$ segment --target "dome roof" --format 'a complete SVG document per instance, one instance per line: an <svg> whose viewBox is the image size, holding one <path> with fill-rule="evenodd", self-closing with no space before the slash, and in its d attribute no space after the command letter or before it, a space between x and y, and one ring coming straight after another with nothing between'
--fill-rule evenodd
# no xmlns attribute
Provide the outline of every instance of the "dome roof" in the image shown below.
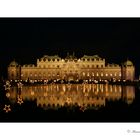
<svg viewBox="0 0 140 140"><path fill-rule="evenodd" d="M10 66L18 66L18 63L14 61L13 60L10 64Z"/></svg>
<svg viewBox="0 0 140 140"><path fill-rule="evenodd" d="M124 65L128 66L132 66L133 64L130 60L126 60L128 61L124 62Z"/></svg>

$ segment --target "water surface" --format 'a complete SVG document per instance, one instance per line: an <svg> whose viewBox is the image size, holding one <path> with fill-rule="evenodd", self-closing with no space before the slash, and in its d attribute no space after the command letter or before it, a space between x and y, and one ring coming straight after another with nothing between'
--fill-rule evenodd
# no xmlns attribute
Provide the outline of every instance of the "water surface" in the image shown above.
<svg viewBox="0 0 140 140"><path fill-rule="evenodd" d="M50 84L46 85L24 86L20 90L15 86L11 87L10 91L3 91L1 95L1 100L2 104L0 113L2 113L0 117L1 121L11 121L34 122L57 122L88 122L129 122L133 122L140 121L140 117L139 113L140 109L140 101L139 90L137 87L131 86L112 85L106 84Z"/></svg>

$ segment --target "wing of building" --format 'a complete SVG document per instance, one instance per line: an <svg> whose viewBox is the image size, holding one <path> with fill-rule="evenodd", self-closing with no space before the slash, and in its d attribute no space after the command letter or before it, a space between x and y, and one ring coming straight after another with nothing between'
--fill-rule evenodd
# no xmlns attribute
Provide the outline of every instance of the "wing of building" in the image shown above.
<svg viewBox="0 0 140 140"><path fill-rule="evenodd" d="M51 80L56 79L75 80L80 79L105 80L115 79L118 80L129 80L133 81L135 77L135 68L132 62L129 60L120 65L116 64L109 64L104 61L106 60L96 55L91 56L85 55L81 58L77 58L73 55L67 55L67 57L63 59L61 58L57 55L52 56L44 55L42 58L38 59L36 65L31 64L27 66L27 64L22 66L17 63L13 60L8 67L8 76L9 80L14 80L18 79L25 80L31 79L32 80Z"/></svg>

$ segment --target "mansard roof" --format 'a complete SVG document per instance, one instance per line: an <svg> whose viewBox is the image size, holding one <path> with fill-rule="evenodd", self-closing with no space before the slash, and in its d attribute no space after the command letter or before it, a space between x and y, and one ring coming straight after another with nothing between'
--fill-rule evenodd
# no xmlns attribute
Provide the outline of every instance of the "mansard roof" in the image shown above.
<svg viewBox="0 0 140 140"><path fill-rule="evenodd" d="M14 66L12 67L16 66L14 67L18 66L18 63L16 61L12 61L9 65L10 66Z"/></svg>
<svg viewBox="0 0 140 140"><path fill-rule="evenodd" d="M52 56L46 55L45 55L41 58L39 59L44 61L48 60L59 59L60 61L61 58L57 55Z"/></svg>
<svg viewBox="0 0 140 140"><path fill-rule="evenodd" d="M62 59L57 55L51 56L47 55L45 55L41 58L53 59Z"/></svg>
<svg viewBox="0 0 140 140"><path fill-rule="evenodd" d="M124 65L127 66L133 66L133 65L132 61L128 60L125 62L124 61Z"/></svg>
<svg viewBox="0 0 140 140"><path fill-rule="evenodd" d="M85 55L80 59L103 59L97 55L89 56L90 55Z"/></svg>

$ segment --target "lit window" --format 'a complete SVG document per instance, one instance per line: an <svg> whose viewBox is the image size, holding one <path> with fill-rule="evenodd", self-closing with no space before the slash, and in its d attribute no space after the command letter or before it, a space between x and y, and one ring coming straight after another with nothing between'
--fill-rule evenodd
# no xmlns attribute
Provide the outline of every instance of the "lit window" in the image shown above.
<svg viewBox="0 0 140 140"><path fill-rule="evenodd" d="M89 76L89 72L88 71L87 76Z"/></svg>
<svg viewBox="0 0 140 140"><path fill-rule="evenodd" d="M112 73L109 75L112 76Z"/></svg>
<svg viewBox="0 0 140 140"><path fill-rule="evenodd" d="M106 75L107 76L108 76L107 72Z"/></svg>
<svg viewBox="0 0 140 140"><path fill-rule="evenodd" d="M94 76L94 73L92 73L92 76Z"/></svg>
<svg viewBox="0 0 140 140"><path fill-rule="evenodd" d="M98 72L96 75L97 76L99 76Z"/></svg>
<svg viewBox="0 0 140 140"><path fill-rule="evenodd" d="M121 76L121 73L119 73L119 76Z"/></svg>
<svg viewBox="0 0 140 140"><path fill-rule="evenodd" d="M115 76L117 76L116 72L114 75Z"/></svg>
<svg viewBox="0 0 140 140"><path fill-rule="evenodd" d="M85 76L85 72L83 72L83 76Z"/></svg>
<svg viewBox="0 0 140 140"><path fill-rule="evenodd" d="M101 76L103 76L103 73L101 73Z"/></svg>

